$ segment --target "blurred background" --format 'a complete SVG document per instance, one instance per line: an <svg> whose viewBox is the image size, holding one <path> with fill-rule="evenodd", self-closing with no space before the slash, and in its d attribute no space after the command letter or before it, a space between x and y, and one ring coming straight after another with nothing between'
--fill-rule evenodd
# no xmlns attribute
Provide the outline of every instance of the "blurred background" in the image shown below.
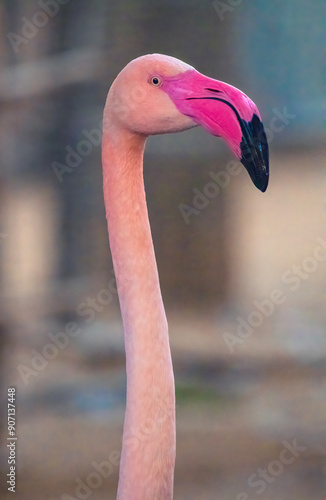
<svg viewBox="0 0 326 500"><path fill-rule="evenodd" d="M279 1L119 0L42 0L2 1L0 7L1 38L0 113L1 168L0 173L0 240L1 272L0 287L1 431L4 444L7 437L6 402L8 386L17 388L17 498L24 500L115 499L125 400L125 366L122 328L107 234L101 183L100 134L102 114L107 92L116 75L131 59L143 54L157 52L178 57L210 76L242 88L259 106L270 145L270 186L264 195L254 188L244 168L234 170L236 163L224 143L200 130L149 138L145 157L144 172L150 220L169 326L176 381L177 411L177 456L174 500L321 500L325 498L326 451L325 324L326 195L321 117L322 97L321 93L323 1ZM0 457L2 499L11 498L6 483L8 449L3 445Z"/></svg>

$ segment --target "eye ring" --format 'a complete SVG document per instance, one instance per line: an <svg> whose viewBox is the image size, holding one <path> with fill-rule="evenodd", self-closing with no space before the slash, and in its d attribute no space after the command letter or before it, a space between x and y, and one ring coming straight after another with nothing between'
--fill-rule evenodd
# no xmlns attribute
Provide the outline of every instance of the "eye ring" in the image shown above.
<svg viewBox="0 0 326 500"><path fill-rule="evenodd" d="M162 81L160 77L156 75L155 75L151 77L150 80L151 85L155 87L160 87L162 83Z"/></svg>

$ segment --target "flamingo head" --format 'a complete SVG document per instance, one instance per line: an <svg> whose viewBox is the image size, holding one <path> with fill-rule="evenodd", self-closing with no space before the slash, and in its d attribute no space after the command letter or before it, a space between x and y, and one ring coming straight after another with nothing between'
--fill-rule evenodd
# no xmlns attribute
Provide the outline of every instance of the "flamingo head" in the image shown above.
<svg viewBox="0 0 326 500"><path fill-rule="evenodd" d="M120 72L109 91L104 118L108 120L110 126L114 125L145 136L186 130L199 125L211 134L224 139L234 154L246 168L255 186L263 192L267 189L269 177L268 143L258 108L243 92L232 86L201 74L191 66L175 58L159 54L152 54L139 57L132 61Z"/></svg>

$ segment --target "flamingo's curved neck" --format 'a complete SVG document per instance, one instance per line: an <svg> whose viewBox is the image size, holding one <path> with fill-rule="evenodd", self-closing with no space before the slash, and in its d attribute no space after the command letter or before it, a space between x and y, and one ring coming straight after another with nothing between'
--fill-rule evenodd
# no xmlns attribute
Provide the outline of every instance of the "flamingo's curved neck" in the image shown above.
<svg viewBox="0 0 326 500"><path fill-rule="evenodd" d="M174 381L168 334L168 328L162 299L147 210L143 179L143 154L146 137L113 126L104 131L102 150L104 194L111 250L116 278L124 327L127 375L127 399L117 500L171 500L173 495L173 477L175 457L175 408Z"/></svg>

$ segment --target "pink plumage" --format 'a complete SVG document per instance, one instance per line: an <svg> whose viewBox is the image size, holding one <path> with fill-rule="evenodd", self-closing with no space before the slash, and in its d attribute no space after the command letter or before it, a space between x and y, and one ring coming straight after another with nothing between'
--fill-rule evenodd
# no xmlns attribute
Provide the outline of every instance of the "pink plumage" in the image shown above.
<svg viewBox="0 0 326 500"><path fill-rule="evenodd" d="M111 251L117 283L125 336L127 380L127 399L117 500L172 500L175 456L175 409L174 378L169 344L168 327L160 287L147 210L143 179L143 155L147 135L181 131L200 125L212 134L223 137L247 169L255 185L264 192L268 182L268 148L259 113L254 103L238 89L200 74L189 65L172 57L152 53L131 61L121 72L111 86L104 111L104 119L102 153L104 194Z"/></svg>

